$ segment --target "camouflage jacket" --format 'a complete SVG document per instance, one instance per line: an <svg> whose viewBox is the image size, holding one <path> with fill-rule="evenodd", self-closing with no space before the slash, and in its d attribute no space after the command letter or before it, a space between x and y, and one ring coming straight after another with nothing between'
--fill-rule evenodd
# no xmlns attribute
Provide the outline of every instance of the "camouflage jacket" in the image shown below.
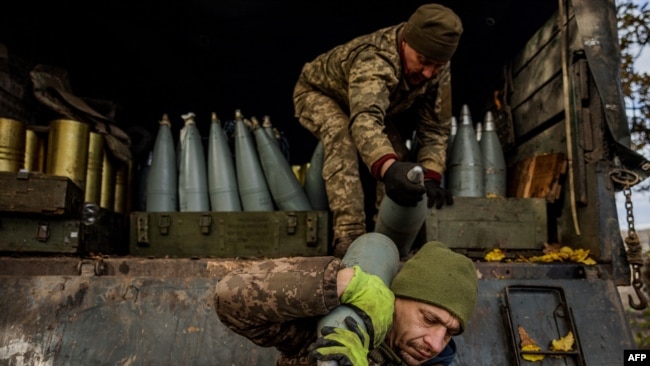
<svg viewBox="0 0 650 366"><path fill-rule="evenodd" d="M340 304L337 294L337 272L345 266L340 259L332 257L299 257L295 258L282 258L256 263L252 267L231 272L218 282L215 297L215 308L221 322L230 329L262 347L275 347L281 352L277 366L316 365L308 356L308 347L316 340L317 334L316 330L319 319ZM388 366L405 365L385 343L369 353L369 366L383 365Z"/></svg>
<svg viewBox="0 0 650 366"><path fill-rule="evenodd" d="M361 36L320 55L314 60L304 65L300 78L300 82L327 95L337 102L343 110L349 112L351 135L365 164L369 167L386 154L396 154L384 132L385 120L409 109L415 109L414 127L417 132L417 143L420 148L417 159L424 167L440 173L444 171L446 145L451 126L451 80L449 63L433 78L416 87L409 86L403 77L403 69L399 49L400 36L404 23Z"/></svg>

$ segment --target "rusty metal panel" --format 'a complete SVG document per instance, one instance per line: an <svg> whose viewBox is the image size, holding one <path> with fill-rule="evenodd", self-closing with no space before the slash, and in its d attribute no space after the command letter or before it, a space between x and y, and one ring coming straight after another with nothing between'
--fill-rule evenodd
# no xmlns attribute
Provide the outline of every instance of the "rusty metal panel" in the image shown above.
<svg viewBox="0 0 650 366"><path fill-rule="evenodd" d="M135 268L148 265L145 261L130 262L126 259L116 262L79 262L77 276L43 276L5 275L0 277L0 310L0 364L51 365L273 365L278 354L275 349L258 347L246 339L235 334L220 323L213 306L213 296L218 277L199 277L188 274L197 262L190 266L190 261L165 262L160 268L175 273L185 272L186 277L124 275L125 268L133 268L134 273L141 272ZM222 273L229 265L201 262L205 270L215 269L216 273ZM96 275L97 263L101 263L106 272L116 275ZM65 265L60 268L68 273L74 266Z"/></svg>
<svg viewBox="0 0 650 366"><path fill-rule="evenodd" d="M106 258L98 260L67 258L16 258L0 257L0 330L0 364L53 365L274 365L278 355L276 349L259 347L221 325L214 309L213 297L215 285L227 272L254 264L258 260L224 259L186 259ZM554 333L556 316L565 316L552 310L554 301L539 301L539 293L525 294L526 289L543 286L561 290L564 295L562 301L571 316L586 366L623 365L623 350L635 348L633 336L625 320L625 312L615 285L610 278L597 275L609 272L606 267L596 268L573 264L533 264L475 263L480 277L478 303L473 317L464 333L456 338L458 353L454 366L518 365L510 327L522 324L544 350L552 338L564 336L562 326ZM568 357L547 357L541 365L575 365ZM507 301L507 290L518 288L518 295ZM509 305L516 321L509 322L505 310ZM550 298L542 293L542 300Z"/></svg>
<svg viewBox="0 0 650 366"><path fill-rule="evenodd" d="M507 265L483 263L476 263L479 274L482 278L479 282L479 295L475 313L466 331L456 339L459 352L454 365L460 366L481 365L526 365L531 363L515 359L517 353L513 349L513 344L519 346L518 339L512 339L506 314L506 292L509 286L516 286L521 290L538 286L551 286L562 290L575 324L576 338L580 343L581 353L586 365L597 366L623 365L624 350L637 348L633 336L625 318L625 312L614 281L586 274L583 266L575 265L550 265L528 264ZM561 331L554 334L548 331L558 313L549 313L542 302L533 296L526 298L519 297L510 304L519 316L514 318L520 320L525 319L525 324L517 322L512 324L515 328L519 325L525 326L528 333L537 337L536 342L544 350L548 350L550 341L565 336ZM576 365L580 364L572 357L546 357L540 365Z"/></svg>

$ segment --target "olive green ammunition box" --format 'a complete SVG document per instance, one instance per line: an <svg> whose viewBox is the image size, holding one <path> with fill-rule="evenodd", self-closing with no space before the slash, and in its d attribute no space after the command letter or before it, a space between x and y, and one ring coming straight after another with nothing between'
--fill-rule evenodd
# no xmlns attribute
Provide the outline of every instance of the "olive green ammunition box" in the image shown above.
<svg viewBox="0 0 650 366"><path fill-rule="evenodd" d="M451 248L460 249L491 249L495 248L506 249L538 250L543 249L548 237L546 200L542 198L489 198L455 197L453 205L444 207L440 209L432 209L426 219L426 237L428 241L436 240L444 243Z"/></svg>
<svg viewBox="0 0 650 366"><path fill-rule="evenodd" d="M0 212L45 214L79 218L81 206L84 200L83 190L76 185L67 177L48 175L43 173L22 171L17 173L9 172L0 172L0 185L2 189L0 195Z"/></svg>
<svg viewBox="0 0 650 366"><path fill-rule="evenodd" d="M0 252L37 253L84 254L128 254L128 217L105 209L100 209L91 219L83 220L54 215L20 215L0 214Z"/></svg>
<svg viewBox="0 0 650 366"><path fill-rule="evenodd" d="M274 211L268 212L131 212L130 239L130 254L136 256L159 257L223 257L264 257L319 256L327 254L328 232L328 216L326 211Z"/></svg>

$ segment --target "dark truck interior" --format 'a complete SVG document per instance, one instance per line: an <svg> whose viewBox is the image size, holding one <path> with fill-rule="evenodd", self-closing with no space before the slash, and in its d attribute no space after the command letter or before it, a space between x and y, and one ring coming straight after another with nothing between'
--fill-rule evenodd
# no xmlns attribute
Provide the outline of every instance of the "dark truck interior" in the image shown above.
<svg viewBox="0 0 650 366"><path fill-rule="evenodd" d="M511 118L499 119L510 132L505 158L516 174L507 176L514 189L505 197L456 197L453 205L427 214L425 240L439 240L474 260L481 277L478 312L470 330L458 338L458 365L519 365L525 357L518 326L524 327L542 347L572 331L576 346L570 351L546 352L548 363L574 365L621 365L622 350L635 347L616 286L630 285L631 272L616 216L612 170L615 156L624 157L623 141L630 138L625 119L616 114L617 51L610 0L565 0L567 14L560 14L557 0L440 0L460 15L465 31L452 62L453 113L458 117L462 106L468 104L475 124L495 105L494 94L510 84ZM41 64L66 70L71 94L83 99L129 134L134 161L145 162L163 114L169 114L176 137L183 124L182 113L195 112L198 129L207 136L212 111L223 121L232 121L238 108L247 117L268 115L289 142L291 165L307 163L317 142L293 117L292 90L304 62L356 36L406 20L423 1L171 0L151 1L52 2L24 0L0 3L0 116L44 127L53 119L52 111L34 98L29 72ZM304 250L327 251L327 216L320 211L292 212L145 212L135 209L128 218L107 208L94 224L87 224L72 204L63 207L76 216L49 215L50 230L62 232L63 241L40 237L43 202L29 193L28 215L14 214L16 200L2 199L11 212L0 215L0 238L10 237L0 248L10 256L0 256L0 290L3 294L0 345L17 339L28 348L7 356L81 364L118 363L267 365L276 350L257 347L225 330L212 309L213 285L228 271L245 266L249 257L301 255ZM586 265L584 261L537 262L548 246L588 253L598 264ZM6 173L4 192L24 194L25 178ZM507 252L506 260L488 261L484 257L495 248ZM54 187L52 177L30 176L30 182L44 181ZM21 252L55 254L44 258L15 255ZM109 253L82 259L57 253L85 254ZM601 43L595 48L583 40L597 35ZM566 103L566 86L576 98L573 104ZM111 257L123 250L131 255ZM70 245L72 234L81 239ZM566 167L571 152L573 167ZM639 265L633 274L639 279Z"/></svg>
<svg viewBox="0 0 650 366"><path fill-rule="evenodd" d="M233 120L235 109L241 109L245 116L269 115L274 126L284 133L290 145L291 164L301 164L309 160L316 140L298 125L293 115L292 94L293 86L303 64L323 52L356 36L406 20L423 1L247 1L166 0L162 1L117 1L92 3L29 1L8 1L1 4L0 42L8 48L11 66L25 74L36 64L56 66L67 70L73 94L87 100L109 101L114 108L116 125L130 133L135 160L143 158L137 154L151 149L152 137L143 135L143 129L154 135L163 112L169 114L174 128L182 127L181 113L195 112L200 130L207 134L211 112L216 112L221 120ZM514 56L557 9L557 1L468 0L464 1L439 1L455 10L464 22L464 33L452 64L454 115L459 114L462 104L468 104L476 122L492 102L493 91L502 87L503 65ZM38 108L29 108L28 122L47 125L47 115L37 112Z"/></svg>

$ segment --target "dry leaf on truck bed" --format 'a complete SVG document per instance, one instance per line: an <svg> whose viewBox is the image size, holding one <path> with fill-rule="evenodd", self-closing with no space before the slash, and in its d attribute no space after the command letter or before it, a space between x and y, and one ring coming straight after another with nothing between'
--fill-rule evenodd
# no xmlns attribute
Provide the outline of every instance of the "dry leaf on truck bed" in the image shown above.
<svg viewBox="0 0 650 366"><path fill-rule="evenodd" d="M485 255L484 258L486 261L497 262L502 261L505 257L505 253L500 249L499 248L495 248Z"/></svg>
<svg viewBox="0 0 650 366"><path fill-rule="evenodd" d="M552 340L551 345L551 351L563 351L567 352L572 350L574 343L574 337L571 331L569 331L567 335L558 339L556 339Z"/></svg>
<svg viewBox="0 0 650 366"><path fill-rule="evenodd" d="M552 262L571 262L582 263L588 265L595 265L596 263L594 260L588 257L590 252L589 250L581 249L573 249L567 246L559 246L557 243L552 245L545 245L544 254L540 256L534 256L527 259L531 262L543 262L547 263Z"/></svg>
<svg viewBox="0 0 650 366"><path fill-rule="evenodd" d="M520 340L521 351L540 351L541 349L534 340L530 337L526 331L522 326L518 326L518 331L521 341ZM533 362L540 361L544 359L543 355L526 354L522 354L522 358L527 361Z"/></svg>

